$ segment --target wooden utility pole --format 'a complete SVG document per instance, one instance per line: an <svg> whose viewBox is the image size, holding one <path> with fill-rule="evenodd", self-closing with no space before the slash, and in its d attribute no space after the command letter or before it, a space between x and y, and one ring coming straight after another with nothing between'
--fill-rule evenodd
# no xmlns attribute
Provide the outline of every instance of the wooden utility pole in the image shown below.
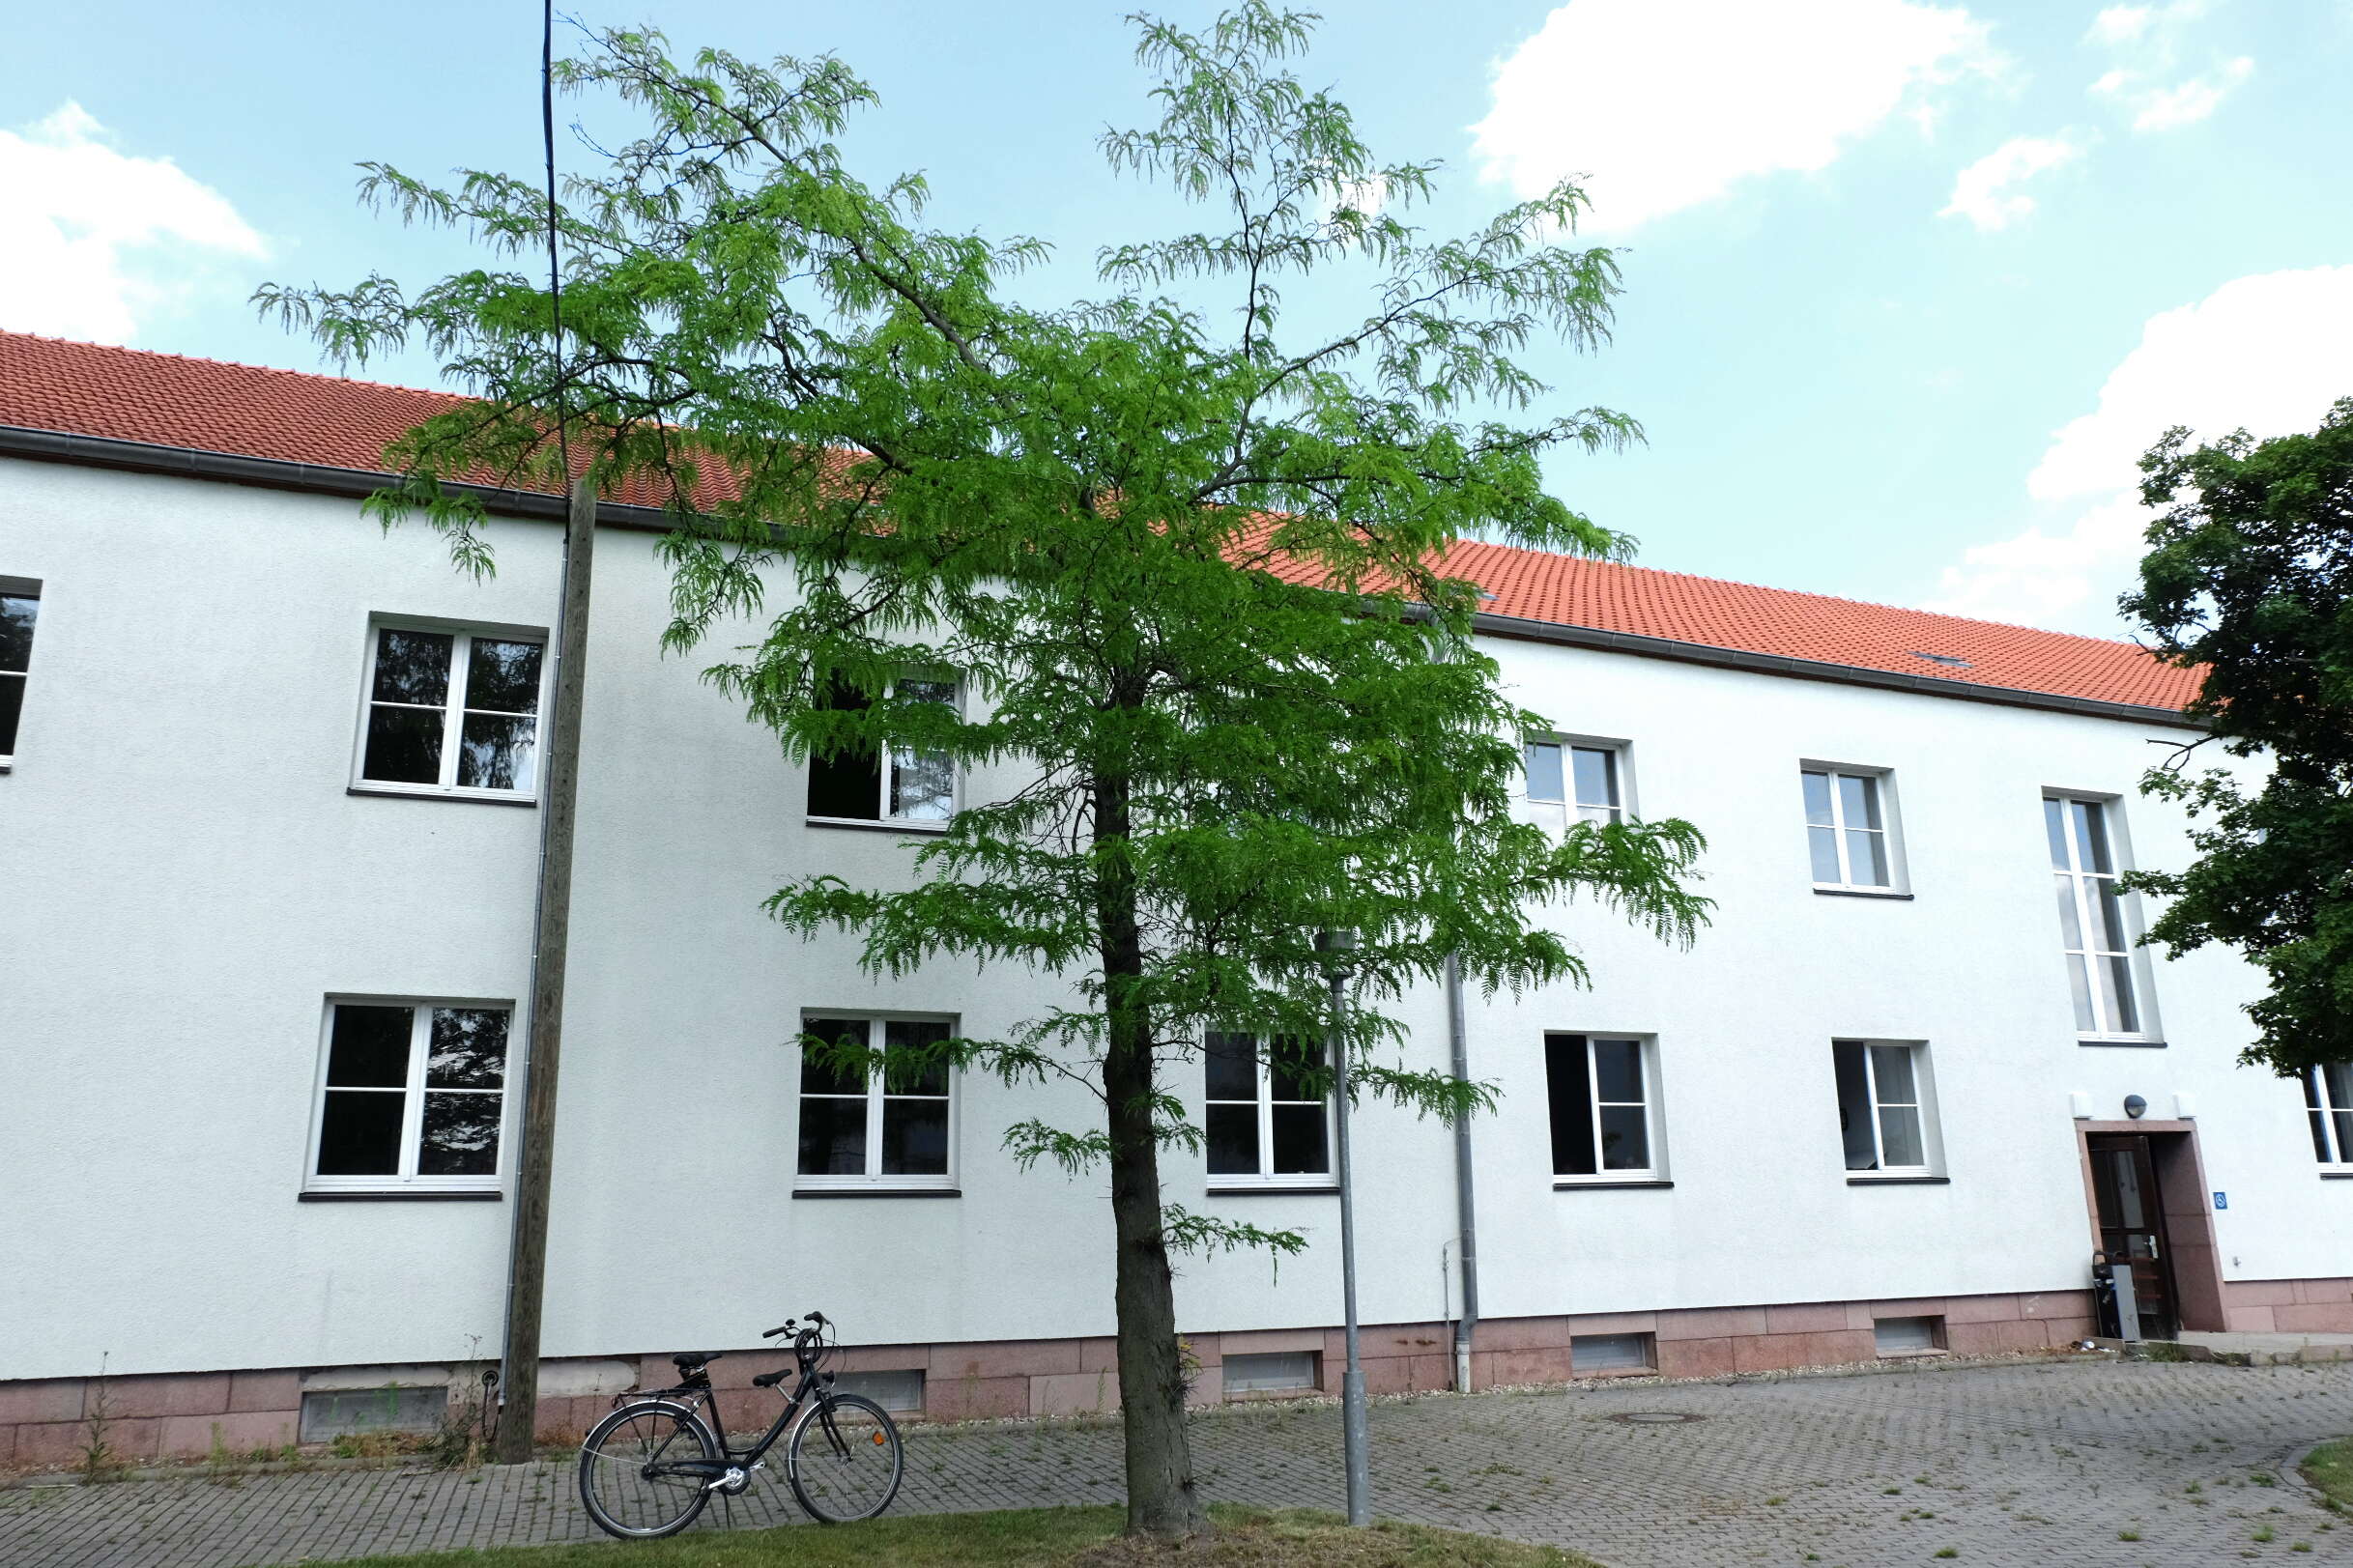
<svg viewBox="0 0 2353 1568"><path fill-rule="evenodd" d="M522 1121L514 1142L518 1145L496 1457L502 1464L528 1463L533 1456L552 1171L566 968L581 721L597 499L593 481L583 476L572 483L566 519L555 686L544 756L541 836Z"/></svg>

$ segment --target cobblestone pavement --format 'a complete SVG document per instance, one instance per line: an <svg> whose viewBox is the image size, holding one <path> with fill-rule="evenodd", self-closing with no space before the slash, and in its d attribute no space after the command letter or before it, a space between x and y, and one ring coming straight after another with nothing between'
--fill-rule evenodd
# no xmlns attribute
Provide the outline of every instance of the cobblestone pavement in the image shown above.
<svg viewBox="0 0 2353 1568"><path fill-rule="evenodd" d="M1829 1568L1935 1563L1946 1549L1966 1568L2138 1568L2264 1560L2353 1565L2353 1517L2334 1519L2298 1487L2292 1465L2313 1442L2353 1432L2353 1365L2236 1369L2199 1364L2089 1363L1983 1367L1749 1383L1626 1385L1383 1401L1371 1412L1379 1515L1570 1546L1618 1568L1708 1568L1818 1561ZM0 1568L215 1568L591 1536L565 1465L473 1472L330 1471L0 1491ZM1109 1423L1040 1422L912 1431L903 1509L948 1511L1118 1499L1118 1431ZM1197 1453L1212 1497L1232 1501L1339 1507L1337 1411L1322 1403L1227 1410L1196 1423ZM697 1529L789 1523L800 1517L780 1481L708 1513ZM1656 1413L1700 1417L1680 1422L1612 1420Z"/></svg>

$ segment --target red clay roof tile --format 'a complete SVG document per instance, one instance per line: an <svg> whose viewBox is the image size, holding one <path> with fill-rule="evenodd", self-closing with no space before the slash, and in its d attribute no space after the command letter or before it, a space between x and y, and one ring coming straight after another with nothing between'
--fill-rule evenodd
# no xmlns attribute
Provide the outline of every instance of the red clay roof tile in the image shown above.
<svg viewBox="0 0 2353 1568"><path fill-rule="evenodd" d="M2176 710L2195 695L2198 673L2169 667L2129 643L1467 541L1450 556L1449 565L1494 596L1485 608L1498 615L1989 687ZM420 418L460 400L453 394L0 331L0 424L360 470L381 470L385 444Z"/></svg>

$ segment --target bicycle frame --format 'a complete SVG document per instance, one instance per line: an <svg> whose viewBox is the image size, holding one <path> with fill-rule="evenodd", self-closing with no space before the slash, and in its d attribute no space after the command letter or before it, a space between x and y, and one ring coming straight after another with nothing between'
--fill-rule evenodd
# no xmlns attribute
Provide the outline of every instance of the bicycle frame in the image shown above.
<svg viewBox="0 0 2353 1568"><path fill-rule="evenodd" d="M728 1479L732 1471L750 1471L789 1428L814 1393L818 1401L817 1411L829 1440L838 1450L847 1446L832 1419L830 1400L819 1366L821 1358L814 1355L802 1357L799 1383L768 1429L750 1448L738 1452L731 1446L724 1417L706 1370L694 1379L672 1388L646 1391L635 1397L640 1400L674 1399L694 1410L707 1402L713 1418L709 1424L722 1453L715 1459L691 1458L671 1462L662 1468L674 1473L706 1476L713 1484Z"/></svg>

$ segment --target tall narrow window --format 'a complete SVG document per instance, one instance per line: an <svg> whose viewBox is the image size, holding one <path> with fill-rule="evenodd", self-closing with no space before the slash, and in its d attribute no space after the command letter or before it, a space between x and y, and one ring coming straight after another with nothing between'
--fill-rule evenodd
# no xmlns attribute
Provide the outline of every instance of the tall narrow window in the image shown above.
<svg viewBox="0 0 2353 1568"><path fill-rule="evenodd" d="M807 813L819 819L944 823L955 813L957 779L953 760L944 754L896 746L874 751L847 752L810 758ZM958 684L951 679L906 676L892 683L893 701L941 703L953 708L958 699ZM862 709L870 705L865 696L838 686L827 698L824 705L841 710Z"/></svg>
<svg viewBox="0 0 2353 1568"><path fill-rule="evenodd" d="M2123 906L2116 888L2117 868L2111 845L2108 809L2100 801L2073 798L2047 798L2043 803L2066 965L2080 1036L2138 1036L2143 1032L2142 1010L2138 1003Z"/></svg>
<svg viewBox="0 0 2353 1568"><path fill-rule="evenodd" d="M1882 803L1882 778L1875 774L1825 769L1802 769L1801 774L1813 879L1818 888L1883 890L1892 887L1892 862Z"/></svg>
<svg viewBox="0 0 2353 1568"><path fill-rule="evenodd" d="M1538 824L1562 831L1574 816L1604 825L1622 820L1619 750L1611 747L1531 740L1525 746L1526 794Z"/></svg>
<svg viewBox="0 0 2353 1568"><path fill-rule="evenodd" d="M378 626L371 643L359 775L363 786L486 797L528 797L534 790L544 643L511 635Z"/></svg>
<svg viewBox="0 0 2353 1568"><path fill-rule="evenodd" d="M34 629L39 608L38 585L21 580L0 579L0 767L5 767L14 754L17 730L28 675Z"/></svg>
<svg viewBox="0 0 2353 1568"><path fill-rule="evenodd" d="M307 1191L496 1190L500 1179L510 1010L503 1006L362 1001L330 1002Z"/></svg>
<svg viewBox="0 0 2353 1568"><path fill-rule="evenodd" d="M954 1034L948 1021L812 1016L804 1022L804 1037L884 1053L878 1069L873 1062L839 1064L805 1046L801 1063L797 1185L806 1190L865 1187L947 1188L952 1183L952 1076L948 1062L932 1048Z"/></svg>
<svg viewBox="0 0 2353 1568"><path fill-rule="evenodd" d="M1647 1180L1656 1175L1651 1133L1651 1098L1644 1041L1632 1039L1611 1039L1564 1034L1547 1034L1546 1046L1553 1167L1556 1178L1612 1177L1623 1180Z"/></svg>
<svg viewBox="0 0 2353 1568"><path fill-rule="evenodd" d="M1843 1041L1834 1042L1834 1066L1846 1168L1855 1172L1922 1173L1929 1169L1928 1114L1919 1045Z"/></svg>
<svg viewBox="0 0 2353 1568"><path fill-rule="evenodd" d="M1320 1090L1321 1052L1307 1043L1279 1037L1264 1042L1249 1033L1211 1031L1204 1041L1206 1105L1207 1170L1212 1187L1246 1187L1253 1185L1327 1185L1332 1181L1330 1096Z"/></svg>
<svg viewBox="0 0 2353 1568"><path fill-rule="evenodd" d="M2339 1063L2306 1069L2303 1082L2316 1159L2323 1164L2353 1166L2353 1065Z"/></svg>

